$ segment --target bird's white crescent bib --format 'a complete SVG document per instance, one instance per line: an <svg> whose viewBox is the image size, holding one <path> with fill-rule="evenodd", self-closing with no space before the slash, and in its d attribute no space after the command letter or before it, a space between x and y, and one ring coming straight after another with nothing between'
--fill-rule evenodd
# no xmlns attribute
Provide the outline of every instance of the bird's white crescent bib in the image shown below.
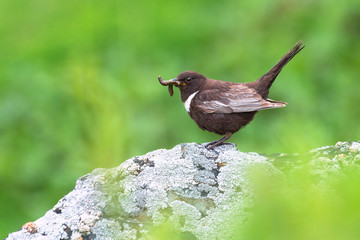
<svg viewBox="0 0 360 240"><path fill-rule="evenodd" d="M184 103L185 108L188 113L190 112L190 105L192 100L198 92L197 90L196 92L195 92L188 97L187 99Z"/></svg>

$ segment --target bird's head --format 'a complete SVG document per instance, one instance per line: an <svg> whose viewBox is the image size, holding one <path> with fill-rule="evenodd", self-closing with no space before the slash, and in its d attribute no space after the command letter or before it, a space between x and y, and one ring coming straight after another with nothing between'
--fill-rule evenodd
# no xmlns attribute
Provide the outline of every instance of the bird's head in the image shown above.
<svg viewBox="0 0 360 240"><path fill-rule="evenodd" d="M193 71L187 71L180 73L176 78L165 81L159 76L159 82L164 86L169 86L169 90L171 97L173 93L172 88L174 86L179 87L182 96L185 95L190 95L195 92L200 90L203 84L206 79L206 77L201 74L198 73Z"/></svg>

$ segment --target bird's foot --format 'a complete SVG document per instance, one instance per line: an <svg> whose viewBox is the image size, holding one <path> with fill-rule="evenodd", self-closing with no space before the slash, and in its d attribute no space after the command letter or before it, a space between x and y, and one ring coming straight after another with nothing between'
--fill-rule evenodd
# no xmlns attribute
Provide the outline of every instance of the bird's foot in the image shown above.
<svg viewBox="0 0 360 240"><path fill-rule="evenodd" d="M205 149L206 148L210 150L212 150L217 146L219 145L217 145L218 141L213 141L205 145Z"/></svg>
<svg viewBox="0 0 360 240"><path fill-rule="evenodd" d="M209 143L206 146L205 144L205 148L210 149L208 150L212 150L216 147L223 144L225 141L231 137L232 133L226 133L226 135L222 138L216 141L213 141Z"/></svg>

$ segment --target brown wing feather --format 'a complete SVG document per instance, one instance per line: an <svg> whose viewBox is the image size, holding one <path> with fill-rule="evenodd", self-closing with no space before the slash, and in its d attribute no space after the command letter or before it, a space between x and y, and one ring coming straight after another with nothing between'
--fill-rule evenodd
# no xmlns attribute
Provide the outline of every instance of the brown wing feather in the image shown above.
<svg viewBox="0 0 360 240"><path fill-rule="evenodd" d="M287 104L283 102L277 102L272 100L268 101L262 98L255 90L244 85L239 84L232 86L230 91L225 91L220 89L216 89L206 90L200 92L195 96L201 101L197 101L198 103L196 107L207 113L230 113L251 112L260 110L264 109L284 107Z"/></svg>

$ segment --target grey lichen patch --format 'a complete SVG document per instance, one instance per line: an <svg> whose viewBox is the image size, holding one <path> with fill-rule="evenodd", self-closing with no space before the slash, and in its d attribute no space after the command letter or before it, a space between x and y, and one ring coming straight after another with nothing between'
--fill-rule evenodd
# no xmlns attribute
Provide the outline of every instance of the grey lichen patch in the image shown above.
<svg viewBox="0 0 360 240"><path fill-rule="evenodd" d="M200 239L220 239L229 235L231 224L225 224L224 217L234 211L239 215L247 215L246 211L252 202L251 186L248 182L248 177L250 170L261 165L273 173L277 172L272 165L266 162L266 158L254 153L247 154L241 153L231 144L221 146L215 151L209 151L204 146L196 144L181 144L170 150L152 152L140 157L136 157L134 162L127 163L129 173L139 170L139 166L144 159L153 164L137 173L136 178L125 178L126 182L121 184L128 189L119 198L120 204L130 213L146 212L147 216L151 218L153 224L158 225L169 221L183 231L191 232ZM209 236L204 238L200 236Z"/></svg>
<svg viewBox="0 0 360 240"><path fill-rule="evenodd" d="M324 179L327 179L328 176L336 176L337 179L341 179L348 176L352 172L359 171L360 167L360 142L339 142L335 145L316 149L311 152L314 154L310 162L310 166L312 170L312 174L318 178L324 186Z"/></svg>

